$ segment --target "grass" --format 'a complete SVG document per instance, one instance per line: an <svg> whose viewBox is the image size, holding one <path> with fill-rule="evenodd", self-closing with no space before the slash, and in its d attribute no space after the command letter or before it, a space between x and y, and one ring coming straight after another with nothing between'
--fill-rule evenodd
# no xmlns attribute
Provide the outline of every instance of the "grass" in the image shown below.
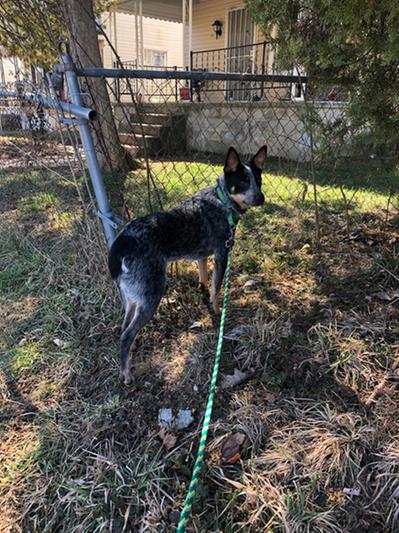
<svg viewBox="0 0 399 533"><path fill-rule="evenodd" d="M399 320L397 302L381 299L380 295L396 289L398 277L399 229L395 212L385 213L391 183L383 187L385 176L375 176L373 184L358 188L359 175L377 170L345 167L350 186L343 189L347 200L356 192L344 217L342 191L329 176L318 176L321 205L322 254L317 254L313 212L309 208L312 193L303 168L271 161L264 187L268 204L247 214L241 223L233 259L231 293L227 330L244 325L241 337L224 343L221 374L254 369L251 379L231 389L218 389L199 495L194 505L191 531L257 532L263 531L284 532L396 531L399 525L398 470L398 344ZM216 341L215 331L197 288L195 267L189 263L179 264L155 319L143 331L133 360L135 381L129 389L118 383L118 340L121 317L120 303L108 275L98 223L92 220L71 187L49 172L11 168L0 175L0 457L0 531L29 532L173 531L191 475ZM158 184L167 187L161 198L167 204L215 179L205 162L187 165L180 161L153 164ZM196 421L190 429L178 433L176 448L166 451L158 437L158 412L161 407L192 408ZM220 463L221 442L232 431L246 434L241 460L235 466ZM146 211L143 171L138 168L127 183L128 205L135 214ZM202 333L189 330L193 321L202 321ZM247 280L257 281L251 290L243 289ZM357 489L359 496L349 495L344 489ZM178 177L183 170L187 171L184 185Z"/></svg>
<svg viewBox="0 0 399 533"><path fill-rule="evenodd" d="M349 161L344 159L335 165L319 164L316 170L316 178L318 199L325 211L361 211L385 209L391 193L397 191L398 169L390 170L383 169L378 161ZM160 161L152 162L151 168L154 184L159 189L158 195L154 193L150 196L152 204L157 205L158 196L165 206L174 205L188 194L192 194L205 185L213 185L215 175L220 175L223 166L216 163L214 157L200 157L197 162L177 161ZM291 162L271 158L268 164L268 168L263 177L265 193L270 204L284 207L294 204L297 208L307 210L313 206L314 194L308 164ZM147 182L146 168L142 167L131 173L131 178L128 182L127 195L129 207L135 206L137 212L149 210L148 198L143 202L143 188Z"/></svg>

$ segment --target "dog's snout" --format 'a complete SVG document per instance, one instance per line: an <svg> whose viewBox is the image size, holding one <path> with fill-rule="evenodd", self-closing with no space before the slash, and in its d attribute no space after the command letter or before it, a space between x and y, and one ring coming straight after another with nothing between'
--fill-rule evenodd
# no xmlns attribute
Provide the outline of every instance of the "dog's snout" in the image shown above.
<svg viewBox="0 0 399 533"><path fill-rule="evenodd" d="M254 205L260 205L264 204L265 200L264 194L261 192L256 195L256 204Z"/></svg>

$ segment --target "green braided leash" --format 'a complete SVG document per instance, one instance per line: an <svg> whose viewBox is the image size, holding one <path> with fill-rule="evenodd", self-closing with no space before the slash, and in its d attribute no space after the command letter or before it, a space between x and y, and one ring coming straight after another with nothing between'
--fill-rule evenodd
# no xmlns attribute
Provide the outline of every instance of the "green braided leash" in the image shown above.
<svg viewBox="0 0 399 533"><path fill-rule="evenodd" d="M223 341L225 320L228 302L229 284L230 270L232 247L229 247L227 259L223 303L220 324L218 342L216 352L210 389L203 424L199 446L190 484L188 491L180 517L177 529L177 533L184 533L186 530L186 526L189 519L192 505L196 492L201 468L203 463L204 453L211 417L213 406L215 391L219 368L220 359Z"/></svg>

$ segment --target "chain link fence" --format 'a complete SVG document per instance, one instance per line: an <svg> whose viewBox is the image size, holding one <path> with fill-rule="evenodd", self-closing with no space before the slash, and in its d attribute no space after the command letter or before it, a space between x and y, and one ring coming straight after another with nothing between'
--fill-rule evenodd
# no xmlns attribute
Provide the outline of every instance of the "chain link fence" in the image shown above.
<svg viewBox="0 0 399 533"><path fill-rule="evenodd" d="M91 109L99 108L87 83L94 77L106 77L111 111L107 120L112 119L131 169L122 176L103 163L110 159L104 114L91 124L97 158L106 178L107 192L117 213L125 219L172 206L204 187L213 184L222 171L225 155L229 146L235 146L245 161L263 144L268 145L268 159L264 175L264 189L268 209L279 207L316 218L316 236L320 238L322 222L334 216L342 217L348 226L355 224L358 216L370 211L382 214L385 219L397 209L397 178L388 158L374 152L372 145L367 142L367 132L356 130L348 118L346 101L308 95L323 94L320 90L309 89L307 79L289 75L237 74L171 70L140 70L118 69L77 69L84 105ZM79 184L88 182L86 158L77 129L80 122L67 112L70 99L66 84L54 89L49 82L50 78L40 75L35 85L26 80L2 87L0 101L0 129L4 165L7 169L24 166ZM90 186L84 186L90 212L95 209ZM45 98L53 99L56 105L46 105Z"/></svg>
<svg viewBox="0 0 399 533"><path fill-rule="evenodd" d="M139 72L131 79L132 72L114 70L108 79L112 87L112 75L130 89L121 98L112 91L114 116L122 143L138 163L137 169L130 173L126 182L125 199L134 216L155 208L169 207L201 188L213 183L222 170L225 154L229 146L236 146L244 159L249 157L263 144L267 144L269 157L264 176L264 188L268 203L303 212L320 214L325 219L333 215L343 216L348 224L353 224L356 216L369 211L384 213L386 217L397 208L397 180L389 157L375 153L366 132L356 130L347 113L347 100L338 100L331 90L313 87L291 75L239 75L220 73L216 76L208 72L195 73L190 77L188 72Z"/></svg>
<svg viewBox="0 0 399 533"><path fill-rule="evenodd" d="M0 85L0 185L3 208L12 213L12 209L20 209L28 218L37 212L37 226L41 226L42 212L46 212L54 230L69 228L71 233L76 232L82 240L96 245L84 249L93 252L104 245L97 218L93 215L97 210L95 197L90 181L86 158L77 126L78 121L73 118L72 107L69 103L59 100L42 69L36 69L34 83L19 73L19 80ZM57 191L70 195L74 198L75 209L73 213L63 205ZM34 222L31 231L35 232Z"/></svg>

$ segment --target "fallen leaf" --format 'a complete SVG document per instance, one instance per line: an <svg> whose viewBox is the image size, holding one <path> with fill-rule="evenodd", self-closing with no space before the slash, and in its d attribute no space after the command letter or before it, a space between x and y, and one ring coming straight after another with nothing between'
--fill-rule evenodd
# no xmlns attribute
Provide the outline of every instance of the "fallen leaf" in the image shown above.
<svg viewBox="0 0 399 533"><path fill-rule="evenodd" d="M224 339L229 340L234 340L241 336L245 331L246 327L247 326L241 325L240 325L230 331L224 335Z"/></svg>
<svg viewBox="0 0 399 533"><path fill-rule="evenodd" d="M160 438L163 444L168 451L172 449L175 446L177 441L177 437L173 434L169 432L164 428L163 428L159 431L158 435Z"/></svg>
<svg viewBox="0 0 399 533"><path fill-rule="evenodd" d="M258 285L259 285L259 281L251 279L252 280L248 280L244 285L243 288L248 290L252 289Z"/></svg>
<svg viewBox="0 0 399 533"><path fill-rule="evenodd" d="M396 299L399 298L399 289L395 289L397 290L386 291L382 291L376 294L376 295L380 300L387 301L391 301Z"/></svg>
<svg viewBox="0 0 399 533"><path fill-rule="evenodd" d="M223 441L221 451L221 457L222 461L228 464L235 464L241 457L241 448L245 440L245 436L241 433L236 433L227 436Z"/></svg>
<svg viewBox="0 0 399 533"><path fill-rule="evenodd" d="M360 489L356 488L344 488L342 492L346 495L349 496L360 496L361 492L360 493Z"/></svg>
<svg viewBox="0 0 399 533"><path fill-rule="evenodd" d="M224 376L222 381L221 388L224 389L236 386L245 380L251 375L253 374L253 370L251 373L251 371L243 372L236 368L233 375L228 375Z"/></svg>
<svg viewBox="0 0 399 533"><path fill-rule="evenodd" d="M65 342L58 338L54 338L53 341L54 345L61 349L65 348L66 344Z"/></svg>
<svg viewBox="0 0 399 533"><path fill-rule="evenodd" d="M203 327L202 323L200 322L195 322L188 328L192 331L201 331Z"/></svg>

